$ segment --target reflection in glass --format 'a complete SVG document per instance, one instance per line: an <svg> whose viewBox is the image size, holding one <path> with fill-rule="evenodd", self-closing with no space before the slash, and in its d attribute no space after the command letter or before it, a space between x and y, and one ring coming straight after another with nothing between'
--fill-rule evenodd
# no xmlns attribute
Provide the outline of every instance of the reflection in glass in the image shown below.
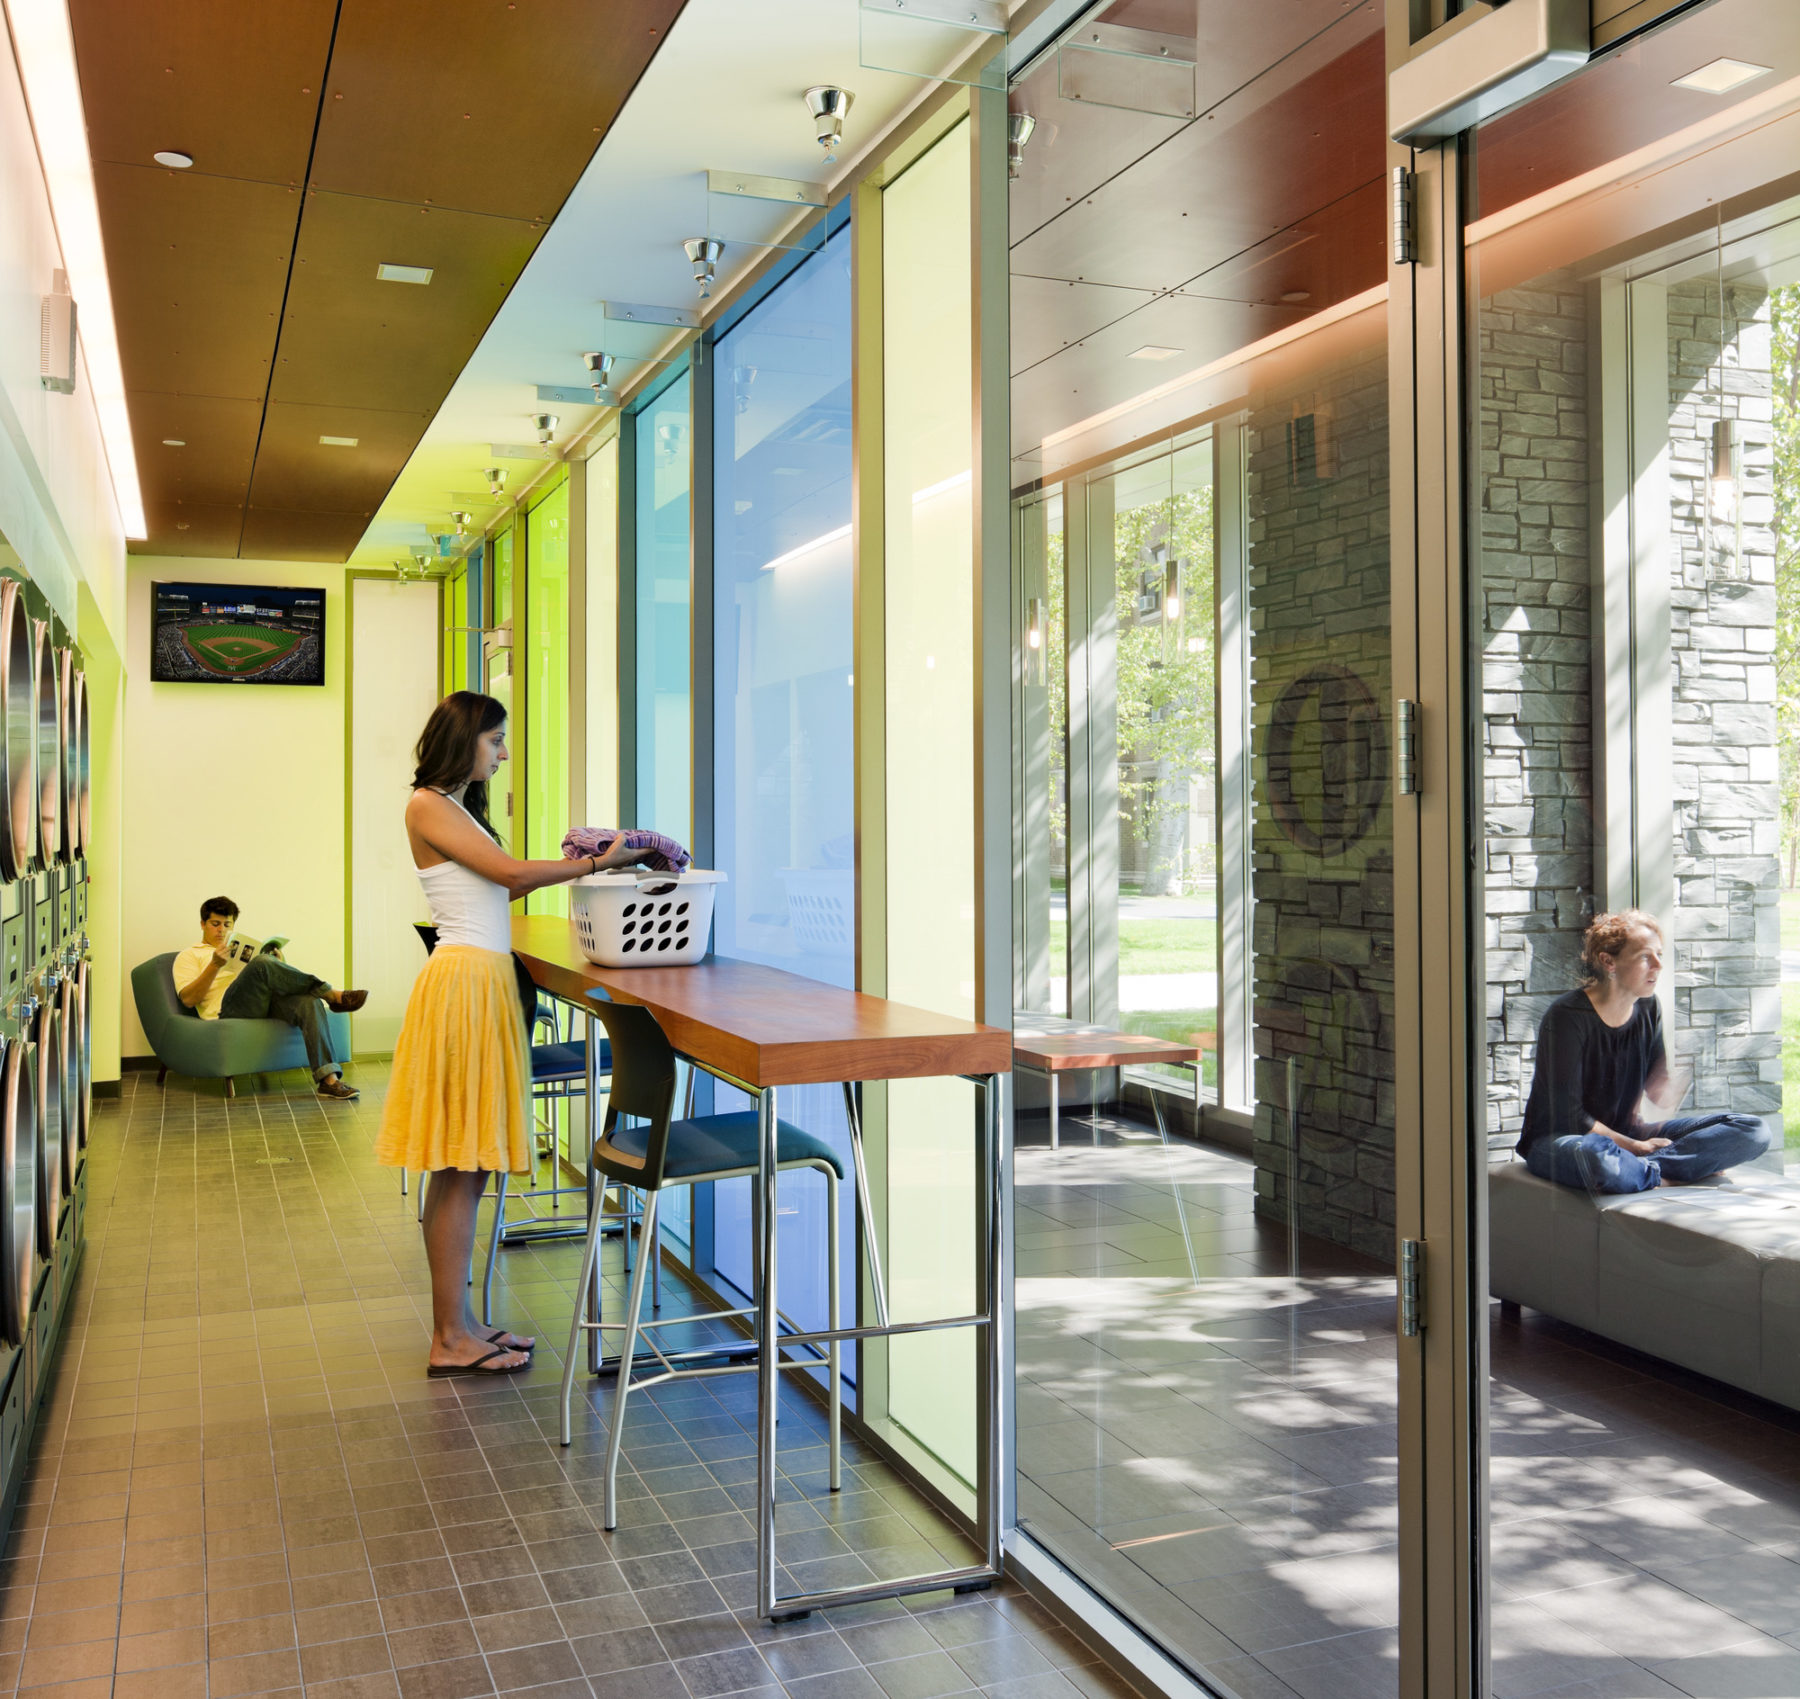
<svg viewBox="0 0 1800 1699"><path fill-rule="evenodd" d="M1490 1342L1492 1652L1497 1690L1719 1693L1783 1692L1796 1685L1794 1412L1799 1408L1800 1187L1784 1088L1800 1064L1800 985L1784 949L1800 920L1793 888L1800 681L1791 661L1800 567L1792 515L1800 509L1800 203L1766 142L1800 124L1800 47L1785 13L1724 0L1476 134L1468 332L1479 375L1480 458L1469 491L1481 545L1469 622L1480 658L1484 879ZM1560 1042L1583 1032L1616 1049L1658 1026L1671 1089L1639 1097L1640 1073L1620 1062L1616 1108L1598 1117ZM1730 40L1732 54L1770 71L1723 96L1676 85ZM1662 946L1654 982L1588 930L1599 915L1645 910L1616 937ZM1530 1127L1531 1167L1513 1153ZM1553 1147L1535 1136L1553 1110ZM1696 1142L1684 1119L1714 1121Z"/></svg>
<svg viewBox="0 0 1800 1699"><path fill-rule="evenodd" d="M1378 7L1343 8L1323 30L1292 9L1204 6L1199 117L1085 106L1060 98L1054 64L1016 86L1013 103L1038 119L1012 201L1015 482L1041 502L1060 497L1065 577L1068 1013L1073 1019L1193 1042L1216 1081L1222 1009L1235 1021L1232 1099L1252 1115L1200 1114L1198 1132L1163 1145L1130 1095L1087 1117L1066 1116L1055 1153L1041 1111L1016 1117L1017 1504L1021 1528L1216 1691L1262 1698L1398 1692L1394 1288L1393 835L1387 721L1391 696L1387 357L1382 225L1384 63ZM1022 524L1022 602L1034 569Z"/></svg>
<svg viewBox="0 0 1800 1699"><path fill-rule="evenodd" d="M850 235L845 229L744 316L717 344L715 423L715 817L719 824L717 866L729 875L715 906L714 951L843 987L855 984L855 908ZM814 1173L783 1176L780 1295L783 1313L803 1327L826 1326L824 1182ZM715 1185L715 1269L747 1294L752 1286L748 1180ZM789 1088L780 1095L780 1116L838 1147L849 1171L849 1145L841 1089L831 1085ZM845 1291L855 1291L854 1193L847 1185L840 1193L840 1259ZM720 1088L721 1111L745 1102ZM846 1352L846 1373L854 1379L854 1352Z"/></svg>
<svg viewBox="0 0 1800 1699"><path fill-rule="evenodd" d="M1022 646L1016 714L1021 804L1021 857L1014 945L1021 1011L1062 1016L1068 1014L1068 849L1069 803L1067 783L1068 684L1065 576L1064 504L1059 490L1022 499L1015 507L1018 584L1015 620Z"/></svg>

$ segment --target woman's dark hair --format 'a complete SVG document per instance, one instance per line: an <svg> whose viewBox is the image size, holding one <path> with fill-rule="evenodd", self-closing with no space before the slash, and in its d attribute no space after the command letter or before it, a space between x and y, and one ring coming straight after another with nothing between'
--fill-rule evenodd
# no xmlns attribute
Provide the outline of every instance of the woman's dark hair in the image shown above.
<svg viewBox="0 0 1800 1699"><path fill-rule="evenodd" d="M217 896L206 899L201 906L200 916L203 926L213 915L222 916L235 920L240 912L237 905L228 896Z"/></svg>
<svg viewBox="0 0 1800 1699"><path fill-rule="evenodd" d="M491 696L463 689L444 698L433 711L415 747L416 765L412 788L428 788L447 793L467 783L461 803L497 843L501 841L488 816L487 781L468 782L477 762L478 738L502 725L508 716L504 704Z"/></svg>

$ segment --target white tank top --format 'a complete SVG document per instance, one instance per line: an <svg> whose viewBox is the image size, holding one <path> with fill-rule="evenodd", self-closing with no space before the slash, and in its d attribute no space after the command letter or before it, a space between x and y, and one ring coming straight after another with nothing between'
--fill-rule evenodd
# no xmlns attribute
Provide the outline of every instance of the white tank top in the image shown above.
<svg viewBox="0 0 1800 1699"><path fill-rule="evenodd" d="M510 900L507 889L452 860L434 866L415 869L426 896L440 945L464 945L499 953L511 953ZM448 798L460 808L464 805L454 798Z"/></svg>

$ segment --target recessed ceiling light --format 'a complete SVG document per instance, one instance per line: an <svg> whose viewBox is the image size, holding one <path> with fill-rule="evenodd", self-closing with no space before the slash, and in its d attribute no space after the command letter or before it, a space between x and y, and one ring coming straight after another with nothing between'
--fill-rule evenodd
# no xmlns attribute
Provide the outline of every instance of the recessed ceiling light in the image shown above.
<svg viewBox="0 0 1800 1699"><path fill-rule="evenodd" d="M1310 291L1297 289L1282 293L1279 298L1280 303L1294 305L1301 304L1309 301L1311 297Z"/></svg>
<svg viewBox="0 0 1800 1699"><path fill-rule="evenodd" d="M186 447L185 439L166 438L162 440L163 446L178 447Z"/></svg>
<svg viewBox="0 0 1800 1699"><path fill-rule="evenodd" d="M772 469L772 475L786 477L798 476L802 475L803 469L799 467L789 466L777 466Z"/></svg>
<svg viewBox="0 0 1800 1699"><path fill-rule="evenodd" d="M351 448L358 446L359 441L358 437L329 435L322 435L318 438L320 445L325 446Z"/></svg>
<svg viewBox="0 0 1800 1699"><path fill-rule="evenodd" d="M1725 57L1721 57L1673 81L1672 85L1710 94L1723 94L1770 73L1773 68Z"/></svg>
<svg viewBox="0 0 1800 1699"><path fill-rule="evenodd" d="M380 263L377 268L378 280L427 286L433 278L433 268L391 263Z"/></svg>
<svg viewBox="0 0 1800 1699"><path fill-rule="evenodd" d="M194 163L193 156L178 150L163 150L153 153L153 160L160 165L174 169L190 169Z"/></svg>
<svg viewBox="0 0 1800 1699"><path fill-rule="evenodd" d="M1165 360L1176 356L1183 352L1181 348L1162 345L1148 344L1140 347L1130 353L1128 358L1158 361Z"/></svg>

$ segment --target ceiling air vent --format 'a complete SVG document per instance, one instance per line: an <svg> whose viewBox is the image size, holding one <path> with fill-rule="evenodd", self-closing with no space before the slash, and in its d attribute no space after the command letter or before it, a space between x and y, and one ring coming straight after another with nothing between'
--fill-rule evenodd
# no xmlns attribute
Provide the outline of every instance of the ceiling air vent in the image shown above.
<svg viewBox="0 0 1800 1699"><path fill-rule="evenodd" d="M44 389L63 394L72 394L75 388L77 325L76 306L69 291L66 271L59 269L53 273L53 292L43 298L41 313L41 382Z"/></svg>

